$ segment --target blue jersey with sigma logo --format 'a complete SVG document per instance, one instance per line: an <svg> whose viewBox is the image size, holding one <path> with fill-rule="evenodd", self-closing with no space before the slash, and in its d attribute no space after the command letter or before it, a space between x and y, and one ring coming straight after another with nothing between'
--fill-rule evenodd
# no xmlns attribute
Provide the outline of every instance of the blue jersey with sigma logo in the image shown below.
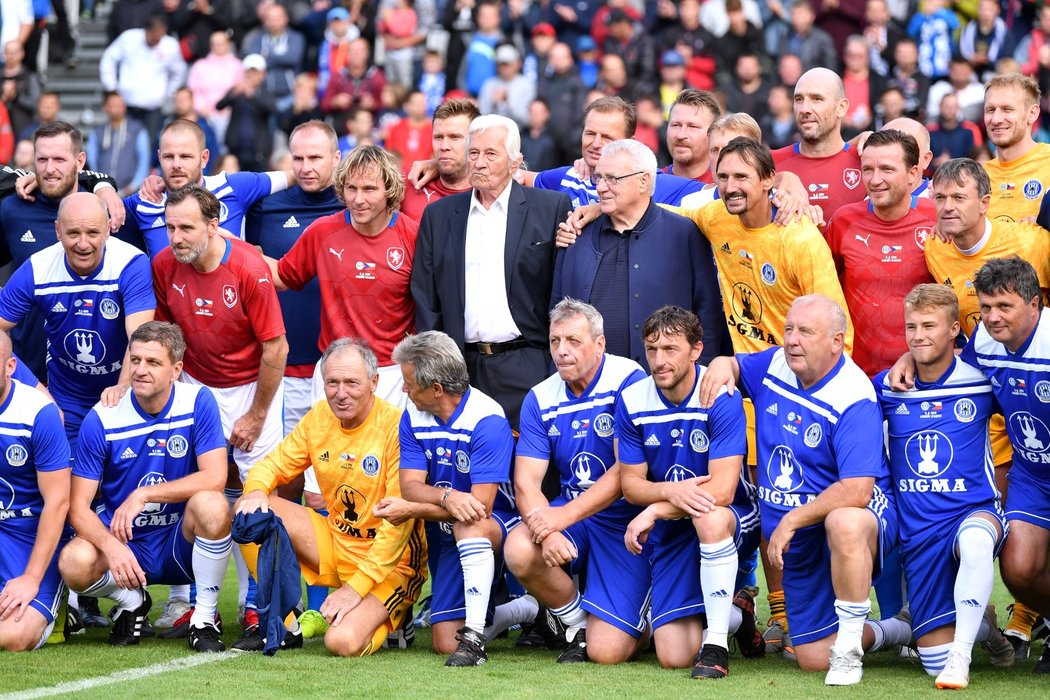
<svg viewBox="0 0 1050 700"><path fill-rule="evenodd" d="M526 397L521 410L520 433L515 454L550 462L559 472L562 498L568 501L579 496L602 477L616 462L613 446L615 401L623 389L646 377L641 367L631 360L606 353L595 377L579 397L572 394L563 380L556 373L532 389ZM626 526L641 510L621 498L593 517Z"/></svg>
<svg viewBox="0 0 1050 700"><path fill-rule="evenodd" d="M975 509L984 508L1002 515L994 478L994 466L988 432L990 416L997 410L991 384L981 371L953 358L953 364L938 381L927 383L916 380L914 389L904 392L892 391L887 380L888 370L872 379L888 429L890 465L900 518L901 542L906 545L910 539L926 539L942 525L954 521Z"/></svg>
<svg viewBox="0 0 1050 700"><path fill-rule="evenodd" d="M705 369L697 364L694 389L684 402L677 405L670 403L650 376L624 389L616 406L615 423L620 461L625 464L647 464L648 478L655 482L676 482L707 475L709 461L729 457L746 455L746 422L740 392L729 395L723 388L709 409L700 408L699 389ZM755 489L743 467L732 505L753 509L755 502Z"/></svg>
<svg viewBox="0 0 1050 700"><path fill-rule="evenodd" d="M73 475L100 482L102 503L97 512L103 524L109 525L116 510L136 488L180 479L198 470L197 456L213 450L226 447L218 407L210 391L206 387L175 382L167 406L156 416L149 415L139 406L133 391L129 391L116 406L107 408L97 404L85 417L76 449ZM134 521L132 537L169 527L180 520L186 503L149 503Z"/></svg>
<svg viewBox="0 0 1050 700"><path fill-rule="evenodd" d="M70 270L62 244L57 243L34 255L15 272L7 286L0 293L0 316L17 324L35 307L44 315L48 350L47 370L49 390L66 415L67 430L74 438L83 416L98 399L103 389L117 384L128 342L125 320L127 315L156 308L151 272L146 256L129 244L111 237L106 243L101 263L91 275L82 277Z"/></svg>
<svg viewBox="0 0 1050 700"><path fill-rule="evenodd" d="M36 533L44 499L39 489L37 473L70 468L70 452L57 407L43 393L28 387L13 379L9 383L10 390L6 399L0 406L0 528L13 528L23 532ZM13 553L1 552L0 556L8 556Z"/></svg>
<svg viewBox="0 0 1050 700"><path fill-rule="evenodd" d="M977 326L971 339L960 355L961 360L979 368L988 376L1006 421L1007 431L1014 451L1012 469L1022 472L1041 484L1050 481L1050 310L1044 308L1032 334L1017 352L1012 352L989 335L983 323Z"/></svg>
<svg viewBox="0 0 1050 700"><path fill-rule="evenodd" d="M493 509L513 514L516 510L511 487L511 470L514 444L510 426L501 407L494 400L471 386L447 422L432 414L420 411L410 402L402 416L399 428L399 438L401 450L401 469L412 469L428 472L427 483L440 488L451 487L458 491L469 493L473 484L500 484ZM451 533L451 523L441 523L443 529Z"/></svg>
<svg viewBox="0 0 1050 700"><path fill-rule="evenodd" d="M875 481L870 508L879 516L892 505L892 488L883 442L883 420L871 381L847 355L843 355L828 375L806 390L787 364L783 349L778 347L751 354L738 354L741 383L756 408L757 478L764 536L768 538L788 512L811 501L837 481L848 478L873 477Z"/></svg>
<svg viewBox="0 0 1050 700"><path fill-rule="evenodd" d="M536 188L562 192L569 196L574 208L598 202L598 197L593 180L582 178L574 167L566 166L537 173L533 183ZM655 188L652 198L657 203L679 206L687 195L699 192L703 189L703 184L695 180L680 177L657 171L655 181Z"/></svg>
<svg viewBox="0 0 1050 700"><path fill-rule="evenodd" d="M260 199L285 188L287 180L283 172L265 173L243 172L229 174L223 173L204 177L201 185L216 196L220 204L219 227L238 237L243 238L243 224L246 213ZM142 199L137 192L124 199L127 216L127 221L121 237L136 243L141 239L151 259L158 253L169 245L165 216L166 194L160 203L149 202Z"/></svg>

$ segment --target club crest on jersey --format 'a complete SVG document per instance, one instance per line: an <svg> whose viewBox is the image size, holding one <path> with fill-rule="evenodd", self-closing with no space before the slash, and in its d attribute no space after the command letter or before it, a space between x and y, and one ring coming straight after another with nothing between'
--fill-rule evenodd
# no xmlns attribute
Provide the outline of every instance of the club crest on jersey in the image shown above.
<svg viewBox="0 0 1050 700"><path fill-rule="evenodd" d="M600 437L606 438L612 436L613 432L613 419L610 413L601 413L594 419L593 426L594 432Z"/></svg>
<svg viewBox="0 0 1050 700"><path fill-rule="evenodd" d="M166 444L166 450L170 456L177 459L185 456L188 451L188 441L183 435L175 434L170 437Z"/></svg>
<svg viewBox="0 0 1050 700"><path fill-rule="evenodd" d="M362 460L362 469L363 473L370 477L375 477L378 473L380 469L380 464L379 460L375 455L369 454Z"/></svg>
<svg viewBox="0 0 1050 700"><path fill-rule="evenodd" d="M464 450L456 450L455 456L456 470L462 473L468 473L470 468L470 461L469 456Z"/></svg>
<svg viewBox="0 0 1050 700"><path fill-rule="evenodd" d="M1038 199L1041 195L1043 191L1042 183L1036 179L1031 179L1026 181L1023 188L1023 193L1026 199L1033 200Z"/></svg>
<svg viewBox="0 0 1050 700"><path fill-rule="evenodd" d="M99 308L100 313L106 320L114 320L119 316L120 310L119 306L115 300L108 298L106 298L100 301Z"/></svg>
<svg viewBox="0 0 1050 700"><path fill-rule="evenodd" d="M1040 380L1035 385L1034 392L1038 400L1043 403L1047 403L1050 402L1050 382L1044 380Z"/></svg>
<svg viewBox="0 0 1050 700"><path fill-rule="evenodd" d="M963 398L955 403L953 410L955 416L958 421L964 423L972 422L976 416L977 409L974 401L968 398ZM1048 390L1050 390L1050 386L1047 386Z"/></svg>
<svg viewBox="0 0 1050 700"><path fill-rule="evenodd" d="M67 356L80 365L96 366L104 361L106 353L105 345L99 333L93 330L77 329L67 334L64 340L64 347Z"/></svg>
<svg viewBox="0 0 1050 700"><path fill-rule="evenodd" d="M855 189L861 182L861 173L859 169L855 168L847 168L843 170L842 176L844 185L851 190Z"/></svg>
<svg viewBox="0 0 1050 700"><path fill-rule="evenodd" d="M1020 411L1011 415L1008 422L1008 430L1011 434L1011 441L1017 450L1019 444L1021 449L1035 453L1045 453L1050 445L1050 431L1042 420L1027 411ZM1033 454L1027 456L1034 461L1043 461L1042 458L1033 458Z"/></svg>
<svg viewBox="0 0 1050 700"><path fill-rule="evenodd" d="M809 447L814 448L820 443L822 436L822 431L821 426L817 423L812 423L806 430L804 434L804 444Z"/></svg>
<svg viewBox="0 0 1050 700"><path fill-rule="evenodd" d="M944 433L935 430L919 431L912 435L905 444L905 456L909 467L915 475L924 478L932 478L940 476L950 467L954 456L954 449L952 443Z"/></svg>
<svg viewBox="0 0 1050 700"><path fill-rule="evenodd" d="M702 453L707 452L709 448L709 439L705 432L699 429L693 429L690 434L690 446L695 452Z"/></svg>
<svg viewBox="0 0 1050 700"><path fill-rule="evenodd" d="M386 261L391 270L397 271L402 267L405 260L405 250L400 247L389 247L386 252Z"/></svg>
<svg viewBox="0 0 1050 700"><path fill-rule="evenodd" d="M784 445L778 445L772 452L767 464L767 477L774 490L784 493L789 493L797 490L804 484L804 476L800 465L795 458L791 449Z"/></svg>
<svg viewBox="0 0 1050 700"><path fill-rule="evenodd" d="M227 206L224 202L220 200L220 210L219 223L223 223L228 219L229 215L229 211Z"/></svg>
<svg viewBox="0 0 1050 700"><path fill-rule="evenodd" d="M768 285L772 285L776 282L777 276L776 270L772 264L766 261L761 268L761 275L764 282Z"/></svg>
<svg viewBox="0 0 1050 700"><path fill-rule="evenodd" d="M581 452L573 457L570 463L571 476L569 480L570 487L578 491L586 490L596 482L606 471L606 466L600 458L590 452Z"/></svg>
<svg viewBox="0 0 1050 700"><path fill-rule="evenodd" d="M6 511L12 508L14 504L15 492L11 484L0 477L0 512Z"/></svg>
<svg viewBox="0 0 1050 700"><path fill-rule="evenodd" d="M924 250L926 243L932 234L932 230L930 227L922 226L920 227L916 227L914 231L914 239L916 244L920 250Z"/></svg>
<svg viewBox="0 0 1050 700"><path fill-rule="evenodd" d="M665 481L672 482L681 482L696 477L696 474L691 470L679 464L675 464L666 472Z"/></svg>
<svg viewBox="0 0 1050 700"><path fill-rule="evenodd" d="M232 285L227 284L223 286L222 295L223 301L226 307L231 309L236 305L238 297L236 288Z"/></svg>
<svg viewBox="0 0 1050 700"><path fill-rule="evenodd" d="M10 466L15 467L20 467L24 465L28 458L28 452L25 447L19 444L11 444L6 451L6 458Z"/></svg>

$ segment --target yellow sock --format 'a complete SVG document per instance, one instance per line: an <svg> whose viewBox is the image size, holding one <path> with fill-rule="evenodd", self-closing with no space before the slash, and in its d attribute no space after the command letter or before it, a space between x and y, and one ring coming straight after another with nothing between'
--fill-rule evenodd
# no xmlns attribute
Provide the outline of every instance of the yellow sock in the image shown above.
<svg viewBox="0 0 1050 700"><path fill-rule="evenodd" d="M64 595L58 612L55 619L55 623L49 636L45 642L48 645L64 643L65 639L64 629L67 615L68 601L68 596Z"/></svg>
<svg viewBox="0 0 1050 700"><path fill-rule="evenodd" d="M774 621L778 622L786 634L788 631L788 624L784 599L784 593L782 589L777 591L770 591L767 595L767 600L769 604L771 617Z"/></svg>
<svg viewBox="0 0 1050 700"><path fill-rule="evenodd" d="M242 544L238 545L247 567L252 577L258 580L257 572L258 570L258 559L259 545L252 543L248 544Z"/></svg>
<svg viewBox="0 0 1050 700"><path fill-rule="evenodd" d="M1006 629L1021 634L1027 639L1031 639L1032 628L1038 619L1039 614L1035 611L1024 606L1022 603L1015 601L1012 608L1012 613L1008 622Z"/></svg>

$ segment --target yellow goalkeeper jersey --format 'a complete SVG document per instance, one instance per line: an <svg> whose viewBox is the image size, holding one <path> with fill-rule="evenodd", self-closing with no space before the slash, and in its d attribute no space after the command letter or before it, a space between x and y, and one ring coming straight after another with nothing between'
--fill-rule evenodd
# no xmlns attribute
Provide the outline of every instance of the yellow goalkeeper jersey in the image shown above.
<svg viewBox="0 0 1050 700"><path fill-rule="evenodd" d="M1024 156L1005 163L1000 162L998 158L988 161L984 166L991 182L991 198L987 217L1010 222L1038 215L1042 199L1050 184L1050 144L1038 143Z"/></svg>
<svg viewBox="0 0 1050 700"><path fill-rule="evenodd" d="M693 220L711 244L717 265L724 309L735 353L757 352L782 344L786 315L795 297L819 293L837 302L849 318L848 309L829 247L817 227L806 218L783 227L772 223L755 230L744 226L737 215L730 214L722 201L716 200L698 209L689 210L668 206L668 210ZM852 351L853 329L850 322L845 341L846 351Z"/></svg>
<svg viewBox="0 0 1050 700"><path fill-rule="evenodd" d="M412 520L397 526L373 515L373 507L384 497L400 497L399 473L400 451L398 429L402 411L376 396L371 413L360 426L351 430L344 429L325 401L317 402L279 446L251 468L244 486L245 493L257 489L270 493L278 486L288 482L312 465L328 511L327 521L333 532L337 569L341 581L363 596L376 584L384 581L396 570L405 575L424 574L426 565L426 548L422 521Z"/></svg>

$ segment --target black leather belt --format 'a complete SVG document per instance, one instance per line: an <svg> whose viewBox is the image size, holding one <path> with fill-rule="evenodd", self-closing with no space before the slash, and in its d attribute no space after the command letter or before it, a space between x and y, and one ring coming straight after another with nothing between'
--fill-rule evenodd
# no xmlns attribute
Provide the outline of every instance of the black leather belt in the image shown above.
<svg viewBox="0 0 1050 700"><path fill-rule="evenodd" d="M531 346L529 342L523 338L519 338L514 340L503 342L483 342L465 343L464 348L469 351L484 355L496 355L505 353L514 350Z"/></svg>

